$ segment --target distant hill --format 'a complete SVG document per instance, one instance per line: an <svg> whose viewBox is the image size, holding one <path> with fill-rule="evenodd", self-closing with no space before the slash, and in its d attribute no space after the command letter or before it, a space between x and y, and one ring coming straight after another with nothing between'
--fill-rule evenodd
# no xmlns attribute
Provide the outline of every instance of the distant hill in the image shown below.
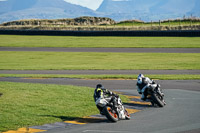
<svg viewBox="0 0 200 133"><path fill-rule="evenodd" d="M105 13L104 16L109 17L116 20L133 19L140 19L144 21L152 21L150 20L156 21L160 19L181 18L184 16L189 16L191 15L200 17L200 0L104 0L103 2L97 10L98 12Z"/></svg>
<svg viewBox="0 0 200 133"><path fill-rule="evenodd" d="M78 5L71 4L62 0L9 0L5 1L0 1L0 23L5 22L16 20L25 19L49 19L68 18L73 18L81 16L96 16L95 11L89 9Z"/></svg>
<svg viewBox="0 0 200 133"><path fill-rule="evenodd" d="M109 14L116 13L132 13L140 11L143 12L149 12L150 7L158 3L160 3L158 2L163 0L104 0L103 2L97 10L97 11L102 12Z"/></svg>
<svg viewBox="0 0 200 133"><path fill-rule="evenodd" d="M200 0L104 0L100 6L96 11L77 5L68 3L63 0L8 0L6 1L0 1L0 23L12 21L16 20L29 19L54 19L71 18L75 18L83 16L103 17L107 17L116 20L114 21L131 20L135 19L145 21L155 21L167 19L173 19L194 16L200 17Z"/></svg>
<svg viewBox="0 0 200 133"><path fill-rule="evenodd" d="M196 0L195 5L191 11L191 13L195 14L196 13L200 14L200 0Z"/></svg>
<svg viewBox="0 0 200 133"><path fill-rule="evenodd" d="M164 0L164 1L162 0L161 1L152 7L151 7L150 11L153 13L164 13L173 14L171 13L180 14L185 14L185 15L189 12L195 7L196 3L197 2L200 0Z"/></svg>

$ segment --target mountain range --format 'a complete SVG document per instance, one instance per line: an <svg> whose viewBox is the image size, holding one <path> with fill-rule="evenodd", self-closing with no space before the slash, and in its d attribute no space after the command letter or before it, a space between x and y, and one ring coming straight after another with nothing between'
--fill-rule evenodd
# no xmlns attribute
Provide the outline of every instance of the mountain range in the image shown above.
<svg viewBox="0 0 200 133"><path fill-rule="evenodd" d="M116 20L131 19L139 19L145 21L152 21L150 20L156 21L166 19L183 18L183 16L195 16L200 17L200 0L104 0L103 2L97 10L99 12L104 12L106 17L110 17Z"/></svg>
<svg viewBox="0 0 200 133"><path fill-rule="evenodd" d="M193 16L200 17L200 0L104 0L97 10L95 11L88 8L66 2L63 0L9 0L5 1L0 1L0 23L16 20L25 19L50 19L69 18L73 18L83 16L88 16L107 17L111 18L117 21L135 19L139 19L145 21L156 21L166 19L173 19L178 18L189 17Z"/></svg>
<svg viewBox="0 0 200 133"><path fill-rule="evenodd" d="M68 18L74 18L80 16L96 16L95 11L92 10L78 5L71 4L62 0L8 0L6 1L0 1L0 23L10 21L24 19L49 19Z"/></svg>

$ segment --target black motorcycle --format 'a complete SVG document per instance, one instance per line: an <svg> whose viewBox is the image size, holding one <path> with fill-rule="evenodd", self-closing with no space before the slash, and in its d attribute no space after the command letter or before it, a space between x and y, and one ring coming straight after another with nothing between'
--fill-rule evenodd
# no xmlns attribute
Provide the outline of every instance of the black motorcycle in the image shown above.
<svg viewBox="0 0 200 133"><path fill-rule="evenodd" d="M148 89L147 93L148 92L147 100L149 100L152 104L154 107L156 105L160 107L164 107L166 104L165 100L164 99L164 93L162 91L162 89L161 89L159 84L155 84L153 85L149 88Z"/></svg>

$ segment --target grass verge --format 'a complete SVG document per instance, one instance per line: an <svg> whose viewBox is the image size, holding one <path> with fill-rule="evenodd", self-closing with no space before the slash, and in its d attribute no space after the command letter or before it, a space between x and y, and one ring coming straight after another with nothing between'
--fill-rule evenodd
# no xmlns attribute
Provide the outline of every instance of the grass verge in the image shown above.
<svg viewBox="0 0 200 133"><path fill-rule="evenodd" d="M0 74L0 77L14 77L31 78L70 78L87 79L94 79L107 80L111 79L118 80L116 79L127 80L134 80L136 79L138 75L105 75L107 74L103 75L74 75L56 74ZM163 75L159 75L147 74L149 75L144 75L153 79L166 80L200 80L200 75L196 75L192 74L193 75L188 74L184 74L176 75L172 74L168 75L164 74Z"/></svg>
<svg viewBox="0 0 200 133"><path fill-rule="evenodd" d="M120 70L118 69L125 70L131 70L136 69L141 70L141 69L145 70L150 69L158 69L162 70L171 69L177 70L178 69L182 70L187 69L200 69L200 54L196 53L99 53L91 52L87 53L83 52L24 52L0 51L0 69L3 70Z"/></svg>
<svg viewBox="0 0 200 133"><path fill-rule="evenodd" d="M35 125L39 125L56 122L70 120L99 113L96 107L93 99L93 95L94 89L87 87L81 87L65 85L48 85L40 84L22 83L0 82L0 92L4 94L0 98L0 119L1 117L0 124L0 132L2 131L13 130L22 127L26 127ZM128 99L124 96L121 96L123 101L126 103Z"/></svg>
<svg viewBox="0 0 200 133"><path fill-rule="evenodd" d="M166 21L162 22L164 21L158 22L139 22L123 21L116 24L114 25L117 26L189 26L196 25L200 25L200 22L198 21L193 21L192 23L192 20L169 20L167 21Z"/></svg>
<svg viewBox="0 0 200 133"><path fill-rule="evenodd" d="M0 35L0 47L119 47L123 48L128 47L139 47L144 48L142 47L149 48L196 48L200 48L199 41L200 43L200 38L198 37L84 37L64 36L30 36L10 35Z"/></svg>

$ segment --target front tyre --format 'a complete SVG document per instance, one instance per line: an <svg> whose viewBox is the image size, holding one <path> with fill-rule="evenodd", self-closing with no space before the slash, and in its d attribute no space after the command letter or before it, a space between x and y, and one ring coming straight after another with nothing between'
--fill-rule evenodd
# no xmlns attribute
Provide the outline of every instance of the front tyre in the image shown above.
<svg viewBox="0 0 200 133"><path fill-rule="evenodd" d="M106 106L103 108L103 112L109 121L113 122L117 122L119 119L117 113L110 108L112 107Z"/></svg>
<svg viewBox="0 0 200 133"><path fill-rule="evenodd" d="M127 110L125 108L125 116L126 120L130 120L131 117L130 116Z"/></svg>
<svg viewBox="0 0 200 133"><path fill-rule="evenodd" d="M164 107L165 104L161 101L163 101L160 96L160 99L159 96L155 93L153 93L151 97L154 102L155 103L160 107Z"/></svg>

